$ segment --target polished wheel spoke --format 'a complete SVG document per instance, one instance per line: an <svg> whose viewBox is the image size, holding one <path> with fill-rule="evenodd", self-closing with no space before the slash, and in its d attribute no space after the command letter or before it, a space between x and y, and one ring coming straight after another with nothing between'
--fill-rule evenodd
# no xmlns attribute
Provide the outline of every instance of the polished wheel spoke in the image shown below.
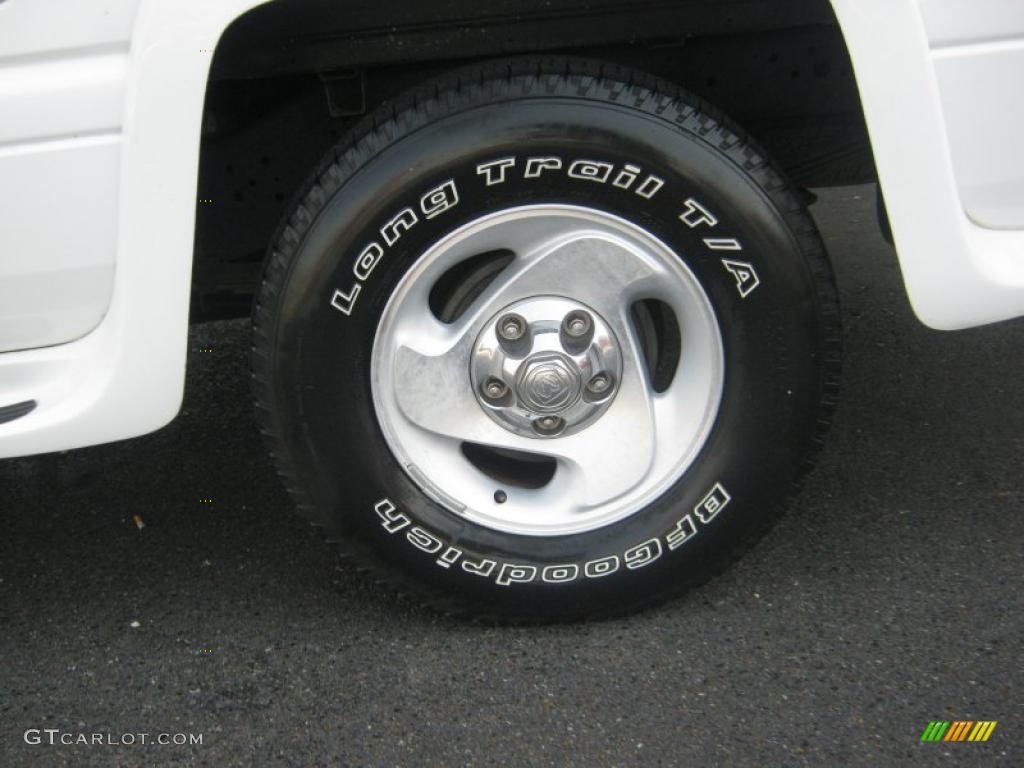
<svg viewBox="0 0 1024 768"><path fill-rule="evenodd" d="M590 427L573 435L546 442L540 449L559 461L559 470L568 476L559 480L567 483L566 492L577 513L618 498L641 483L649 472L653 463L656 440L656 427L651 394L642 375L635 369L624 376L620 391L609 409Z"/></svg>
<svg viewBox="0 0 1024 768"><path fill-rule="evenodd" d="M472 389L468 384L467 364L468 350L460 342L442 354L426 355L411 346L402 346L396 352L394 366L396 382L395 400L402 414L411 424L439 436L498 447L517 448L520 440L487 417L482 410Z"/></svg>
<svg viewBox="0 0 1024 768"><path fill-rule="evenodd" d="M501 306L523 298L554 293L568 293L575 300L609 316L630 299L656 287L667 275L666 269L655 260L619 238L596 231L583 229L546 242L509 265L488 292L488 302L494 306Z"/></svg>

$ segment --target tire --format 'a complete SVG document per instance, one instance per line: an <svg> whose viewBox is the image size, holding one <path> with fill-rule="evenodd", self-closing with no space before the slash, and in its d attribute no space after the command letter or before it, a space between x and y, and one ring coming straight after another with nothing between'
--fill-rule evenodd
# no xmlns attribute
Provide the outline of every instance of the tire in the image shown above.
<svg viewBox="0 0 1024 768"><path fill-rule="evenodd" d="M839 313L833 277L819 236L799 196L751 140L712 108L672 85L629 70L578 60L528 59L466 68L401 97L363 122L333 150L309 180L270 250L254 310L253 380L258 415L279 469L303 514L379 580L440 610L510 621L556 621L616 615L649 605L708 580L746 550L781 514L821 445L836 398L840 357ZM509 311L527 322L530 347L497 337ZM573 306L593 314L586 349L567 335ZM514 379L486 391L493 370ZM605 384L587 378L604 365L611 375ZM492 305L492 297L521 298L524 304ZM594 395L588 384L607 386L611 395Z"/></svg>

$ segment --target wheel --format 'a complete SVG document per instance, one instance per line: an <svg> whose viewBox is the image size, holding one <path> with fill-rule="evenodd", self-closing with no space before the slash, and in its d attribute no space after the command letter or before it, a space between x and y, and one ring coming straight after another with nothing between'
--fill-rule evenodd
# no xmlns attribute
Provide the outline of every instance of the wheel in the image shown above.
<svg viewBox="0 0 1024 768"><path fill-rule="evenodd" d="M254 312L254 387L264 434L301 511L379 579L440 609L519 621L562 620L618 614L652 603L709 579L765 532L793 494L826 430L837 387L840 337L835 289L819 236L799 197L751 141L693 95L639 73L582 61L530 59L467 68L406 95L362 123L320 166L272 246Z"/></svg>

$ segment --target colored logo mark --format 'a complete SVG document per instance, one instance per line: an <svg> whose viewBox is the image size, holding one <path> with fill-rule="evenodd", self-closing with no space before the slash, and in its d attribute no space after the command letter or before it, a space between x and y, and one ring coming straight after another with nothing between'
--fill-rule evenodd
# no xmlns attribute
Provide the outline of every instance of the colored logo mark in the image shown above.
<svg viewBox="0 0 1024 768"><path fill-rule="evenodd" d="M987 741L996 726L997 721L931 721L922 734L921 741Z"/></svg>

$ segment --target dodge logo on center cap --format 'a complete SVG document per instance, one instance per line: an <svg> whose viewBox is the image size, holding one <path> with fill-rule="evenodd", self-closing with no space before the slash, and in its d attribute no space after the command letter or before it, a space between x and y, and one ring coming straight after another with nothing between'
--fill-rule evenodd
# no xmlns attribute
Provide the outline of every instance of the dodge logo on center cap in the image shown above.
<svg viewBox="0 0 1024 768"><path fill-rule="evenodd" d="M556 355L541 355L525 363L518 387L519 397L526 405L540 412L549 413L556 412L569 406L577 399L580 389L580 377L573 364Z"/></svg>
<svg viewBox="0 0 1024 768"><path fill-rule="evenodd" d="M568 390L569 382L563 371L551 367L540 371L533 376L530 382L530 398L546 405L557 404L558 400L564 398Z"/></svg>

